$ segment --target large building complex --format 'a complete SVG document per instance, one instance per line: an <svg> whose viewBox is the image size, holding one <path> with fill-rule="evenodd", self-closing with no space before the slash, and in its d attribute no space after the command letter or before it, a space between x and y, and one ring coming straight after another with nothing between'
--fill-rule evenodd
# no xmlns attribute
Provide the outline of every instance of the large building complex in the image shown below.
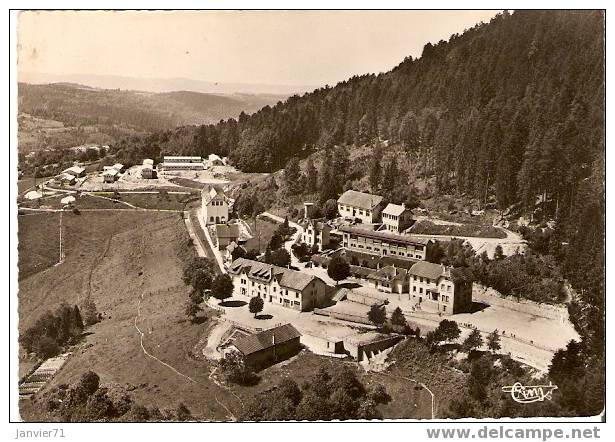
<svg viewBox="0 0 615 442"><path fill-rule="evenodd" d="M383 203L383 197L376 195L356 191L352 190L348 190L342 194L338 200L338 211L340 215L347 218L358 219L363 223L371 224L379 222Z"/></svg>
<svg viewBox="0 0 615 442"><path fill-rule="evenodd" d="M301 311L308 311L318 307L324 307L328 304L326 283L319 278L302 272L242 258L237 258L230 266L228 271L233 280L234 289L236 294L246 297L261 297L265 303L274 304Z"/></svg>
<svg viewBox="0 0 615 442"><path fill-rule="evenodd" d="M384 231L376 231L365 228L355 227L343 226L339 229L343 235L343 241L342 245L348 250L383 256L391 256L404 259L427 260L432 243L431 240L420 239L407 235L401 235Z"/></svg>

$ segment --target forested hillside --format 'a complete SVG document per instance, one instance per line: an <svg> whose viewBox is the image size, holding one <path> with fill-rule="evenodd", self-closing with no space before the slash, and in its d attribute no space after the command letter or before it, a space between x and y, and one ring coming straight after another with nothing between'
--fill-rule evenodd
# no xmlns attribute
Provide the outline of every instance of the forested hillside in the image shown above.
<svg viewBox="0 0 615 442"><path fill-rule="evenodd" d="M455 195L484 204L490 201L505 214L525 215L535 221L526 234L534 251L554 258L577 293L570 304L571 317L583 339L582 345L569 348L554 358L553 374L562 386L562 407L572 413L598 413L602 406L604 327L604 174L605 128L604 15L595 11L520 11L499 14L488 24L482 24L436 44L427 43L419 59L407 58L389 73L359 76L265 108L250 116L245 115L216 124L168 131L140 140L125 141L117 146L119 156L138 157L144 150L150 156L166 152L227 155L243 171L269 172L285 168L284 177L289 193L318 192L322 203L361 179L370 181L370 189L403 200L413 193L413 177L427 177L435 183L434 196ZM554 221L555 229L544 230L544 221ZM297 160L310 157L301 171Z"/></svg>
<svg viewBox="0 0 615 442"><path fill-rule="evenodd" d="M599 12L520 12L500 14L488 24L480 24L460 35L453 35L449 41L426 45L420 59L408 58L389 73L354 77L333 87L322 88L301 97L295 96L273 107L267 106L250 117L243 115L220 124L201 127L188 148L194 153L216 152L227 155L244 171L271 171L283 168L289 158L306 156L311 150L340 144L353 145L368 144L378 139L402 143L408 151L414 153L425 173L435 175L439 191L471 194L481 198L493 192L500 207L505 208L518 200L532 206L538 197L547 201L552 212L570 211L580 182L591 175L592 165L603 150L604 109L603 18Z"/></svg>

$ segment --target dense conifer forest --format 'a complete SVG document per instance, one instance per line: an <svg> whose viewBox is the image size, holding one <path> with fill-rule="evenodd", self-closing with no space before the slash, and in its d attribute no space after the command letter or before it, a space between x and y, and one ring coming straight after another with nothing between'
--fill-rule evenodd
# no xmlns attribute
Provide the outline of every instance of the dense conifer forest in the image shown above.
<svg viewBox="0 0 615 442"><path fill-rule="evenodd" d="M400 148L423 175L435 178L436 192L492 201L504 212L515 206L521 214L537 215L539 221L554 220L556 229L546 238L530 238L534 252L553 256L577 294L569 304L571 318L584 341L555 356L554 364L560 384L603 386L605 225L604 175L605 127L604 15L597 11L519 11L499 13L490 23L478 25L437 44L426 44L420 58L408 57L390 72L356 76L331 87L321 88L300 97L296 96L252 114L210 125L186 127L151 135L139 142L125 141L117 146L119 156L159 156L166 152L202 155L213 152L228 156L237 167L246 172L272 172L284 168L289 175L298 168L297 161L317 152L326 160L321 170L316 171L310 157L306 172L306 187L332 193L320 199L336 198L349 174L357 171L338 150L375 145L375 149ZM560 404L571 413L594 413L601 409L602 388L573 388L566 391L566 403ZM400 169L394 162L377 173L389 176ZM370 174L368 164L361 164L359 173Z"/></svg>

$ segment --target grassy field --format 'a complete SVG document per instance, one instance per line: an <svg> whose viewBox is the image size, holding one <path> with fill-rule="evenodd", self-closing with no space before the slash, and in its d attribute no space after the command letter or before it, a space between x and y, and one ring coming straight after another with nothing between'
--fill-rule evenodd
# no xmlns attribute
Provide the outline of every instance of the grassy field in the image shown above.
<svg viewBox="0 0 615 442"><path fill-rule="evenodd" d="M91 194L82 194L78 197L73 205L79 209L129 209L133 206L145 209L182 210L187 210L200 205L200 195L196 193L192 194L144 193L121 193L117 199L113 192L95 192ZM63 193L61 194L45 196L37 200L25 200L20 202L21 207L62 209L64 205L60 201L68 195Z"/></svg>
<svg viewBox="0 0 615 442"><path fill-rule="evenodd" d="M61 302L78 303L89 293L106 319L91 328L83 343L73 349L73 355L41 394L50 387L62 383L73 383L85 370L95 370L103 383L130 384L137 387L131 393L136 401L148 406L175 407L183 401L199 420L228 420L228 413L221 403L232 409L239 407L237 400L224 389L215 385L209 378L210 368L208 363L193 357L192 350L209 326L209 321L196 325L186 321L184 311L189 289L180 281L184 260L193 255L193 251L187 248L187 235L183 218L173 213L129 212L83 212L72 217L66 216L67 258L62 264L26 277L20 282L19 301L20 329L26 327L46 310L55 308ZM20 403L22 416L26 420L41 420L41 407L29 400ZM151 355L172 366L183 376L144 353L135 323L143 332L143 346Z"/></svg>
<svg viewBox="0 0 615 442"><path fill-rule="evenodd" d="M470 224L453 225L437 224L429 221L426 220L422 221L418 221L411 227L410 232L417 234L440 235L460 236L467 237L496 238L502 239L507 237L506 233L501 228L490 225Z"/></svg>
<svg viewBox="0 0 615 442"><path fill-rule="evenodd" d="M55 385L74 382L85 370L95 370L103 383L129 386L134 400L144 405L170 409L183 402L198 420L227 420L240 412L243 403L256 393L268 389L284 377L291 377L300 384L309 379L321 365L333 371L350 362L318 356L306 351L288 361L262 371L260 384L252 387L231 386L232 392L215 384L208 376L214 367L193 352L206 337L213 320L208 320L201 324L193 324L186 320L184 309L189 290L181 280L182 267L195 253L189 245L184 222L179 214L131 211L117 212L101 212L63 213L66 259L62 264L25 275L20 282L19 302L20 330L24 329L47 310L53 309L62 302L77 304L90 295L105 319L89 329L84 341L72 349L73 355L50 383L39 393L38 398ZM391 402L379 407L386 418L429 418L431 410L431 396L404 377L414 377L416 368L410 364L405 353L398 353L398 363L386 374L367 374L352 363L365 385L375 382L383 383L393 398ZM34 243L56 230L52 223L59 213L20 217L20 238ZM22 418L28 421L46 420L43 408L36 400L21 400L20 407ZM32 245L21 250L24 265L32 260L31 251L37 249ZM143 341L135 325L143 332ZM24 369L32 362L24 360ZM215 312L206 311L210 319ZM157 360L145 354L144 349Z"/></svg>
<svg viewBox="0 0 615 442"><path fill-rule="evenodd" d="M18 217L18 258L19 280L53 266L59 261L59 237L60 217L60 213L31 213Z"/></svg>

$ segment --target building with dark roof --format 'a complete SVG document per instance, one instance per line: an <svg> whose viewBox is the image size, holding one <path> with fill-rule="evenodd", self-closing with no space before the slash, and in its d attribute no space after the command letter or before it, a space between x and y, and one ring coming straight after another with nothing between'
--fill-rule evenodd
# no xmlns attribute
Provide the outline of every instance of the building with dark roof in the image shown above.
<svg viewBox="0 0 615 442"><path fill-rule="evenodd" d="M360 219L362 223L377 223L380 219L380 214L383 204L383 198L382 196L351 190L347 190L338 198L338 211L342 217L356 219Z"/></svg>
<svg viewBox="0 0 615 442"><path fill-rule="evenodd" d="M237 351L242 354L246 363L252 367L257 369L266 367L288 358L298 353L301 349L300 340L301 334L295 327L290 324L286 324L254 334L246 336L236 340L232 345L228 347L227 351Z"/></svg>
<svg viewBox="0 0 615 442"><path fill-rule="evenodd" d="M233 242L238 242L241 232L239 226L236 224L215 224L216 239L217 245L219 250L223 250Z"/></svg>
<svg viewBox="0 0 615 442"><path fill-rule="evenodd" d="M328 305L327 292L327 284L318 277L306 273L243 258L238 258L229 265L228 273L232 278L236 294L248 297L261 297L265 304L269 303L301 311L308 311L314 308Z"/></svg>
<svg viewBox="0 0 615 442"><path fill-rule="evenodd" d="M389 293L395 293L399 294L408 292L408 272L406 269L393 266L385 266L376 271L372 272L367 278L371 285L378 290Z"/></svg>
<svg viewBox="0 0 615 442"><path fill-rule="evenodd" d="M406 259L427 260L433 241L406 235L402 235L386 231L377 231L356 227L343 226L338 229L342 232L343 238L342 246L348 250L383 256L390 256L398 258Z"/></svg>

